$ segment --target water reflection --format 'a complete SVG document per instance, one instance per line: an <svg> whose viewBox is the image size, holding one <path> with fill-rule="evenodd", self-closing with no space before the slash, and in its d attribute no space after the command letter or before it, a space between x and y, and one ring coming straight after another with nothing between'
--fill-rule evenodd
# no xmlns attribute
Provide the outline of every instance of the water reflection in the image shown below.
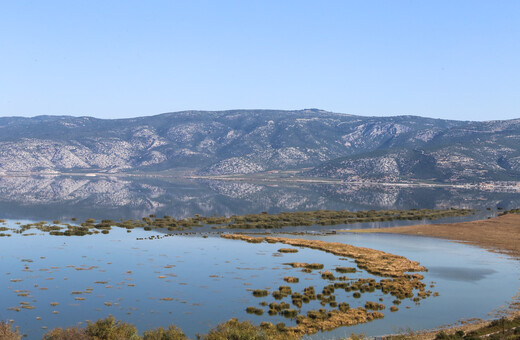
<svg viewBox="0 0 520 340"><path fill-rule="evenodd" d="M439 279L454 281L476 282L482 280L488 276L492 274L496 273L496 271L492 269L473 268L459 267L452 267L432 266L434 267L429 267L429 271L432 276Z"/></svg>
<svg viewBox="0 0 520 340"><path fill-rule="evenodd" d="M520 206L520 193L497 193L474 190L446 188L422 188L346 185L341 184L289 183L270 184L207 180L191 180L179 178L162 178L122 177L50 176L48 177L0 177L0 210L3 218L43 220L76 218L83 219L91 217L117 219L136 219L153 214L160 216L167 215L183 218L198 214L209 216L214 214L227 216L263 212L275 213L286 211L329 209L336 210L346 209L351 210L428 208L444 209L449 207L483 209L501 207L508 209Z"/></svg>

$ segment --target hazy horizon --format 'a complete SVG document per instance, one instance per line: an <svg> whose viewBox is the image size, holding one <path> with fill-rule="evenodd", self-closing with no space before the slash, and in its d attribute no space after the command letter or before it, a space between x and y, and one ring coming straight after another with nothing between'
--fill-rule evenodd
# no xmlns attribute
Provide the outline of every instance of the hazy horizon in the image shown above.
<svg viewBox="0 0 520 340"><path fill-rule="evenodd" d="M106 120L118 120L152 117L166 114L170 114L188 112L216 112L239 111L278 111L293 112L309 110L313 110L326 111L327 113L340 114L348 116L371 117L381 118L388 117L410 116L431 119L449 120L458 121L472 121L479 122L507 120L515 120L520 119L520 114L518 117L503 119L487 119L483 120L473 119L459 119L441 118L433 117L417 114L412 115L408 114L382 115L364 115L352 113L337 112L325 110L318 108L290 109L263 109L265 108L255 109L236 109L214 110L207 110L189 109L176 111L172 111L124 117L98 117L91 115L58 114L46 114L27 116L18 115L8 116L0 116L0 118L23 118L52 117L71 117L80 118L85 117Z"/></svg>

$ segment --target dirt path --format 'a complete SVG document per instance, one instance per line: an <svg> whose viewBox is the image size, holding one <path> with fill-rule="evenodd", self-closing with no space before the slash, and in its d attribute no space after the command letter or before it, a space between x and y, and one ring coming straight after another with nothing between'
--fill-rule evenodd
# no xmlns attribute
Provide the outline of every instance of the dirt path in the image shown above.
<svg viewBox="0 0 520 340"><path fill-rule="evenodd" d="M419 225L387 228L365 229L345 230L341 232L369 233L388 233L418 235L449 239L464 242L482 247L491 251L505 254L520 258L520 214L508 214L501 216L485 220L445 224Z"/></svg>

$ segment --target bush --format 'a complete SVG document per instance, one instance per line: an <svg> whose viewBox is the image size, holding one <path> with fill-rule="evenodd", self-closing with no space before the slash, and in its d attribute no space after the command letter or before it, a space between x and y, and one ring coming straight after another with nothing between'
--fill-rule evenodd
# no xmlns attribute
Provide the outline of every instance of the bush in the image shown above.
<svg viewBox="0 0 520 340"><path fill-rule="evenodd" d="M136 327L130 324L119 321L115 321L114 317L110 316L106 318L98 320L94 323L89 322L86 331L87 335L96 339L103 340L113 340L126 339L131 340L136 339L140 339Z"/></svg>
<svg viewBox="0 0 520 340"><path fill-rule="evenodd" d="M296 339L288 335L274 326L266 325L263 327L257 327L249 321L238 321L235 317L226 322L220 324L215 328L211 329L206 335L198 335L197 338L203 340L272 340L283 340Z"/></svg>
<svg viewBox="0 0 520 340"><path fill-rule="evenodd" d="M162 327L144 332L143 337L144 340L183 340L187 338L181 329L173 325L170 325L167 330Z"/></svg>
<svg viewBox="0 0 520 340"><path fill-rule="evenodd" d="M64 329L60 328L56 328L50 331L43 336L43 340L89 340L90 338L86 333L85 329L82 329L75 327L69 328Z"/></svg>
<svg viewBox="0 0 520 340"><path fill-rule="evenodd" d="M21 339L21 336L16 328L14 331L11 323L5 322L1 321L3 322L0 322L0 339L5 340L17 340Z"/></svg>

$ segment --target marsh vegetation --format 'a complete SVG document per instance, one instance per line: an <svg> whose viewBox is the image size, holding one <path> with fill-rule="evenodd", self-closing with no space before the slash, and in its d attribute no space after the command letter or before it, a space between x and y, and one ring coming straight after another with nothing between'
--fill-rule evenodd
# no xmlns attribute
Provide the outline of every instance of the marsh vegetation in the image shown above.
<svg viewBox="0 0 520 340"><path fill-rule="evenodd" d="M56 236L81 236L97 234L108 234L113 227L123 228L129 231L135 228L142 228L147 231L162 229L170 231L182 231L189 230L195 227L212 226L213 229L277 229L285 227L310 226L328 226L357 223L372 222L383 222L399 220L433 220L445 217L467 216L475 211L468 209L456 209L452 208L441 210L430 209L392 210L378 210L358 211L354 212L345 210L325 210L290 212L282 212L278 214L269 214L265 212L258 214L234 215L229 217L217 216L206 217L198 215L191 217L178 219L167 215L160 217L150 215L139 220L120 220L104 219L100 221L90 218L78 223L74 218L71 223L55 220L51 222L43 221L33 223L19 224L17 228L10 228L2 227L1 231L9 231L27 235L26 231L34 229ZM298 252L296 248L282 248L278 252ZM0 233L0 236L10 236L10 233Z"/></svg>
<svg viewBox="0 0 520 340"><path fill-rule="evenodd" d="M375 275L382 276L379 280L372 278L349 279L345 277L337 278L330 270L322 270L320 274L322 279L332 282L322 288L321 293L316 294L314 286L305 287L302 292L295 291L287 286L281 286L271 294L275 300L281 300L289 296L293 308L286 302L270 302L268 312L270 316L279 315L296 320L296 326L286 327L285 331L292 335L300 336L334 329L338 327L353 325L383 318L384 314L380 311L386 308L384 304L367 300L362 307L352 308L347 301L337 301L336 291L353 292L352 298L361 298L363 293L371 293L377 290L385 294L390 294L397 300L412 299L415 303L430 296L432 292L426 289L426 284L422 282L424 276L417 273L408 273L427 270L418 263L400 256L372 249L356 247L340 243L332 243L315 240L295 239L275 237L258 237L240 234L225 234L220 237L258 243L262 242L287 244L296 247L310 248L332 253L343 258L354 259L357 266ZM311 271L324 269L324 265L316 263L292 262L284 264L294 268L303 268ZM310 310L303 314L301 312L302 305L318 299L321 305L330 309ZM352 267L336 267L335 271L339 273L356 273L359 269ZM253 290L253 296L263 297L268 295L268 290ZM257 307L249 307L251 313L256 313ZM392 305L391 312L398 311L397 307ZM284 277L285 282L289 282L293 277Z"/></svg>
<svg viewBox="0 0 520 340"><path fill-rule="evenodd" d="M263 322L263 326L276 331L284 336L298 336L371 321L383 317L383 308L392 313L400 310L396 306L403 302L402 310L438 293L430 290L433 286L423 284L424 277L420 274L412 272L421 270L422 266L397 255L339 243L272 237L255 237L243 235L223 235L225 239L235 238L252 243L259 244L266 242L272 244L256 245L243 245L244 249L259 249L256 255L276 255L273 270L279 270L272 282L266 283L255 278L263 276L261 272L252 273L248 270L261 270L259 266L244 264L234 261L234 265L228 268L230 274L233 268L247 270L252 274L248 277L234 274L233 279L244 280L243 295L233 301L243 304L233 312L255 322L286 319L285 323L271 324ZM66 316L73 305L84 307L94 305L96 311L103 312L112 311L116 313L126 308L128 316L136 309L130 300L126 305L117 298L122 289L136 285L125 281L134 269L134 278L141 277L138 267L127 267L121 271L123 276L119 279L114 278L113 274L104 274L92 275L89 284L95 287L94 294L89 295L93 289L85 286L70 286L63 292L69 299L53 296L45 300L38 296L39 304L33 296L38 291L46 289L54 290L54 285L47 285L33 286L30 272L40 271L43 276L41 280L55 280L57 289L59 280L89 271L102 273L110 268L99 263L109 262L101 258L96 259L90 254L84 253L89 262L71 262L63 264L62 268L68 267L72 273L63 276L46 274L57 271L58 267L34 267L38 262L38 256L25 255L26 258L19 257L17 261L21 262L22 273L27 272L27 276L16 274L9 277L15 295L26 300L18 306L19 300L9 304L14 315L30 315L37 313L43 317L40 325L50 326L42 305L59 306L54 313L61 313L55 317ZM187 269L176 269L165 271L161 268L171 269L175 260L171 259L163 262L147 273L149 281L156 280L169 289L148 297L162 307L150 309L150 316L176 310L180 304L195 305L202 302L179 297L173 285L188 285L192 290L207 283L171 279ZM92 234L112 231L112 237L98 237L111 248L97 249L97 254L102 254L105 249L108 256L120 245L122 232L126 235L125 230L113 230L115 226L103 219L99 224L94 220L88 220L76 227L80 234L86 230ZM149 234L142 229L134 231L138 235L154 242L137 242L154 244L141 252L148 258L138 265L146 266L145 261L157 261L162 254L169 254L167 249L161 252L145 254L157 245L173 244L169 240L177 239L192 240L201 244L218 239L211 235L209 240L202 241L202 237L176 237L159 242L165 235ZM56 227L49 226L44 222L37 222L42 228L50 231L68 232L72 237L76 230L66 226L62 223ZM227 276L232 279L225 270L213 271L205 271L204 277L209 277L217 284ZM56 248L67 247L62 245L83 242L80 238L65 240L47 236L46 241L54 240ZM311 249L329 253L330 259L317 256L309 256ZM202 246L195 251L202 256L207 253L208 247ZM149 331L160 337L168 329L156 330ZM129 317L126 321L135 322L138 327L144 326ZM180 263L187 258L181 259L182 252L176 252ZM281 243L292 248L282 248L275 243ZM185 249L184 253L188 254L193 249ZM229 262L220 259L219 265ZM97 289L107 289L105 294ZM138 280L137 287L144 287ZM367 273L378 277L366 277ZM338 256L333 261L331 254ZM13 235L21 240L21 235ZM272 266L268 264L264 269L268 269ZM138 238L132 237L132 241ZM233 260L229 257L225 260Z"/></svg>

